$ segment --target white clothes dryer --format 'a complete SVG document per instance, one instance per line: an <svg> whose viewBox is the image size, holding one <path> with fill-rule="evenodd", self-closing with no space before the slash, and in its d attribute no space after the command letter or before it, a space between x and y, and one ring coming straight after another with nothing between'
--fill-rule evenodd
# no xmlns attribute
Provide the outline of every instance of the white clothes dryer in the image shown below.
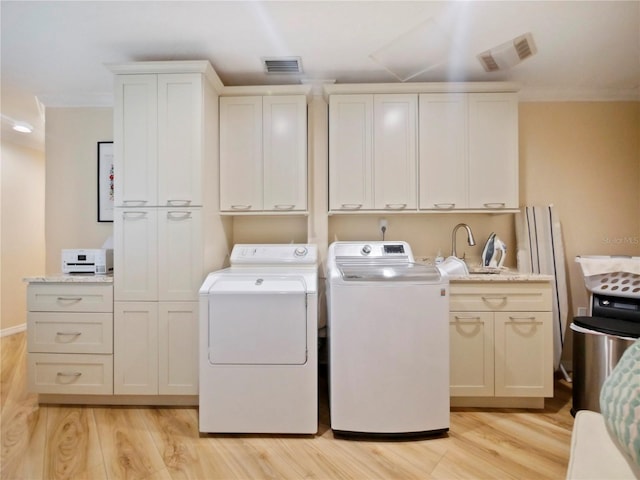
<svg viewBox="0 0 640 480"><path fill-rule="evenodd" d="M338 434L395 435L418 435L442 433L448 430L450 421L449 378L449 280L437 268L415 263L410 247L406 242L336 242L330 245L327 257L327 284L329 363L329 387L331 428Z"/></svg>
<svg viewBox="0 0 640 480"><path fill-rule="evenodd" d="M317 296L318 254L316 245L292 244L251 245L239 244L233 248L229 268L208 274L200 290L200 352L199 431L205 433L270 433L315 434L318 426L317 381Z"/></svg>

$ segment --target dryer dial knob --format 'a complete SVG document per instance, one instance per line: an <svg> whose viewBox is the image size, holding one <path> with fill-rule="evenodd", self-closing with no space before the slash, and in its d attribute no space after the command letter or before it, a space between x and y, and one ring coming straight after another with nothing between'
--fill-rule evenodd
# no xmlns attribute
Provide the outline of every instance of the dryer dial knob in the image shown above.
<svg viewBox="0 0 640 480"><path fill-rule="evenodd" d="M364 255L368 255L371 253L372 249L370 245L366 245L361 249L361 253Z"/></svg>
<svg viewBox="0 0 640 480"><path fill-rule="evenodd" d="M297 247L294 252L294 255L297 257L302 257L307 255L308 251L309 250L305 247Z"/></svg>

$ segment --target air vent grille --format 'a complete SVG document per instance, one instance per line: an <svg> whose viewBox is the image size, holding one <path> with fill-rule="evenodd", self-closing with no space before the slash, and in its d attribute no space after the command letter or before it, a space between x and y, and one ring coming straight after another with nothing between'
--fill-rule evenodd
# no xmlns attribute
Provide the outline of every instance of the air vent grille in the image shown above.
<svg viewBox="0 0 640 480"><path fill-rule="evenodd" d="M534 54L533 53L533 49L531 47L528 36L522 36L514 39L514 46L519 58L523 60Z"/></svg>
<svg viewBox="0 0 640 480"><path fill-rule="evenodd" d="M293 74L302 73L302 66L300 57L280 57L276 58L262 58L265 73L270 74Z"/></svg>
<svg viewBox="0 0 640 480"><path fill-rule="evenodd" d="M485 54L480 56L481 63L482 63L484 68L486 72L491 72L499 70L499 67L495 60L491 54Z"/></svg>

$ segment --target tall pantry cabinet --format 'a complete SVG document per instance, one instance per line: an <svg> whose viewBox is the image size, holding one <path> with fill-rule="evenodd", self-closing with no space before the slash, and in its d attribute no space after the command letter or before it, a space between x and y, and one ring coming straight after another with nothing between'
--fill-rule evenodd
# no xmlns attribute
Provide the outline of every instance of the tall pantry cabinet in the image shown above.
<svg viewBox="0 0 640 480"><path fill-rule="evenodd" d="M218 98L217 87L222 85L208 62L145 62L110 66L115 75L114 135L115 214L114 219L114 395L196 395L198 391L197 333L198 329L198 290L206 274L222 266L210 246L216 242L217 198L217 114Z"/></svg>

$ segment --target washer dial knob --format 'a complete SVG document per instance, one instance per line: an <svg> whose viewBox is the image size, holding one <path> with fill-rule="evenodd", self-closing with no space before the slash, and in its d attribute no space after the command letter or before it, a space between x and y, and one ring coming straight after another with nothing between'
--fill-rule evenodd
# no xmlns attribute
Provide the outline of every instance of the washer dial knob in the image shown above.
<svg viewBox="0 0 640 480"><path fill-rule="evenodd" d="M308 251L309 250L305 247L297 247L294 252L294 255L297 257L303 257L307 255Z"/></svg>
<svg viewBox="0 0 640 480"><path fill-rule="evenodd" d="M364 255L368 255L371 253L372 249L370 245L364 245L362 249L361 248L361 253Z"/></svg>

